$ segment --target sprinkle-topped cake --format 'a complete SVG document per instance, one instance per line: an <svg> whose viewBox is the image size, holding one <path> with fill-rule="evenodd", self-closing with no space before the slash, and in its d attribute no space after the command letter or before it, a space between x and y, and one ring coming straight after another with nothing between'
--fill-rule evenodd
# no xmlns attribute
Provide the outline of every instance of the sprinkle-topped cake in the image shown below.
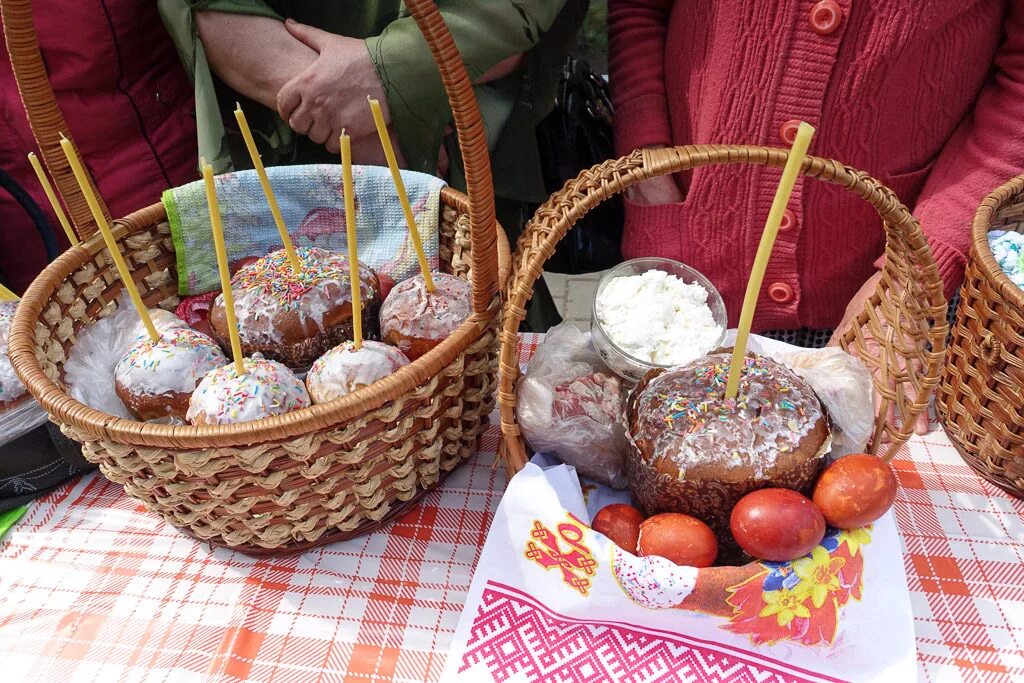
<svg viewBox="0 0 1024 683"><path fill-rule="evenodd" d="M17 376L11 364L7 354L9 328L13 319L18 302L0 302L0 411L5 410L27 397L26 389Z"/></svg>
<svg viewBox="0 0 1024 683"><path fill-rule="evenodd" d="M184 419L192 392L207 373L226 364L228 359L214 340L190 328L172 328L161 332L161 341L154 343L147 334L139 338L115 368L115 384L116 392L130 412L139 420L152 420L171 416Z"/></svg>
<svg viewBox="0 0 1024 683"><path fill-rule="evenodd" d="M317 248L296 248L302 266L297 274L293 269L284 250L278 250L241 268L231 280L243 352L247 356L257 352L299 370L306 370L315 359L334 346L352 337L353 323L348 259L343 255ZM376 274L368 267L360 265L361 295L364 334L371 337L376 335L380 296L380 286ZM226 347L229 341L223 297L218 295L211 309L210 322L219 341Z"/></svg>
<svg viewBox="0 0 1024 683"><path fill-rule="evenodd" d="M627 463L634 500L649 514L674 511L692 515L708 523L727 549L732 543L728 530L728 517L737 500L752 490L771 486L803 490L811 485L820 467L829 437L826 414L812 389L790 369L766 357L748 355L736 400L725 399L731 353L715 353L682 367L647 377L631 395L628 415L631 452Z"/></svg>
<svg viewBox="0 0 1024 683"><path fill-rule="evenodd" d="M186 418L193 424L230 424L252 421L301 409L310 406L310 400L304 384L290 370L280 363L258 357L244 359L245 374L239 377L233 362L206 375L192 395Z"/></svg>

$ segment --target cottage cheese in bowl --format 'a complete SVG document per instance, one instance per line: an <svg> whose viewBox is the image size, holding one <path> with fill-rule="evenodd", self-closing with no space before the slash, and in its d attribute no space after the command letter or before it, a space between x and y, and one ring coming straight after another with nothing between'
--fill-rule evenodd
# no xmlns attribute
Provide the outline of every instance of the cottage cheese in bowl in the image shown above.
<svg viewBox="0 0 1024 683"><path fill-rule="evenodd" d="M727 319L721 296L709 281L698 272L680 263L666 259L649 258L627 261L606 274L599 285L593 307L592 328L595 346L609 366L625 379L637 381L651 368L670 367L687 364L718 347L724 339Z"/></svg>

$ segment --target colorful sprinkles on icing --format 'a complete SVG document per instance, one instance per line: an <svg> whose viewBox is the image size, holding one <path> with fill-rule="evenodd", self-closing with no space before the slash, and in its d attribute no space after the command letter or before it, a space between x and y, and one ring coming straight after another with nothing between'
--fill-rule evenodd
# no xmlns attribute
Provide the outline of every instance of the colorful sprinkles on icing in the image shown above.
<svg viewBox="0 0 1024 683"><path fill-rule="evenodd" d="M210 338L192 329L179 328L164 331L159 342L153 342L148 335L140 337L140 341L134 345L119 363L123 371L142 369L156 372L164 361L184 351L206 352L206 363L222 361L224 357L218 345ZM201 358L197 363L203 362Z"/></svg>
<svg viewBox="0 0 1024 683"><path fill-rule="evenodd" d="M751 355L746 358L739 392L735 400L727 401L724 397L731 358L729 353L716 353L684 366L669 370L651 379L635 398L635 423L631 425L631 436L638 443L650 443L652 456L671 462L682 479L693 467L751 467L756 478L764 477L774 467L780 454L793 452L824 416L820 403L810 387L793 371L771 359Z"/></svg>
<svg viewBox="0 0 1024 683"><path fill-rule="evenodd" d="M274 361L253 357L244 360L245 374L239 377L233 363L207 374L193 395L188 412L188 419L193 422L201 414L209 424L226 424L249 421L293 411L310 406L310 400L303 383L283 365Z"/></svg>
<svg viewBox="0 0 1024 683"><path fill-rule="evenodd" d="M287 309L296 307L302 296L315 287L327 282L337 282L346 287L349 281L347 260L344 256L321 249L305 247L296 250L302 266L298 274L293 270L283 249L274 252L242 268L232 279L233 285L248 290L257 290L273 298Z"/></svg>
<svg viewBox="0 0 1024 683"><path fill-rule="evenodd" d="M772 375L768 366L762 356L744 358L744 369L737 398L725 399L725 390L728 379L730 363L726 361L698 367L693 371L697 386L703 389L703 395L694 396L695 392L683 392L671 395L661 394L656 395L663 401L665 412L664 419L670 429L675 429L677 423L685 423L687 432L694 433L702 430L711 422L727 422L747 413L752 409L759 414L762 407L756 400L752 403L749 392L752 380L767 381L772 393L785 394L790 390ZM782 399L776 405L778 410L796 411L801 417L804 411L790 401Z"/></svg>

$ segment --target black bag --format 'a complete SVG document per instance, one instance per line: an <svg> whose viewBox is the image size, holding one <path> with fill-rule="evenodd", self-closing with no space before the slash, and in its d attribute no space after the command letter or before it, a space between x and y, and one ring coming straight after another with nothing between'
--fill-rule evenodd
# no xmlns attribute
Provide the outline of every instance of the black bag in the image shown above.
<svg viewBox="0 0 1024 683"><path fill-rule="evenodd" d="M606 80L592 71L588 63L570 56L565 65L554 110L538 126L537 133L546 190L552 194L583 170L614 157L612 123L613 109ZM575 274L601 271L622 262L621 245L623 226L623 206L621 196L615 196L601 204L580 220L558 244L553 255L544 268L555 273Z"/></svg>
<svg viewBox="0 0 1024 683"><path fill-rule="evenodd" d="M0 513L18 507L55 488L69 479L96 467L82 458L80 445L63 436L53 424L48 422L10 442L0 445ZM55 234L44 213L30 195L5 172L0 168L0 188L9 192L29 215L45 245L48 259L52 261L59 253ZM5 279L0 272L0 282Z"/></svg>

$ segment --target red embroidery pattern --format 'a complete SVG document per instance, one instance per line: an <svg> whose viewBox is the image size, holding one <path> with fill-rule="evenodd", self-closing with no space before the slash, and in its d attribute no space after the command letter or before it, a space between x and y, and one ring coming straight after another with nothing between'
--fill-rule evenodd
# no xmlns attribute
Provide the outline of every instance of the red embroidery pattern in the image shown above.
<svg viewBox="0 0 1024 683"><path fill-rule="evenodd" d="M746 683L796 683L834 680L824 676L803 674L791 667L719 648L696 640L614 623L576 620L553 613L515 589L489 584L484 590L459 669L461 674L473 667L484 667L494 680L569 681L576 683L663 681L685 680L700 683L731 681Z"/></svg>

